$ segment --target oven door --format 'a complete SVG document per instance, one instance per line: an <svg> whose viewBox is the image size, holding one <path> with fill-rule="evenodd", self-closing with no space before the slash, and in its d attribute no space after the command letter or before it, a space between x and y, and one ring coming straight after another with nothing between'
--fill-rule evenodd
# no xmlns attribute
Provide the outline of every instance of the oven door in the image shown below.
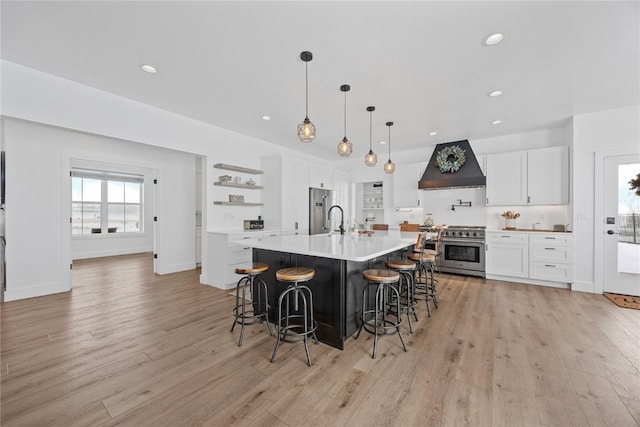
<svg viewBox="0 0 640 427"><path fill-rule="evenodd" d="M478 241L459 239L442 239L442 249L438 263L441 271L455 273L479 275L484 276L485 272L485 247L484 242Z"/></svg>

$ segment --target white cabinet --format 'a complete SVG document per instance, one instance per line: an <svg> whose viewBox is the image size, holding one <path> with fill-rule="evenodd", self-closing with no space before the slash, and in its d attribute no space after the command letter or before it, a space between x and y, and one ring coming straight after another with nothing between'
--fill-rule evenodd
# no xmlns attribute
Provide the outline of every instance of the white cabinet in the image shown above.
<svg viewBox="0 0 640 427"><path fill-rule="evenodd" d="M279 230L273 230L269 231L221 232L208 232L209 247L215 250L209 250L209 258L207 278L207 283L218 288L225 289L232 288L241 276L235 273L235 268L247 266L252 260L252 248L249 244L252 240L265 238L282 235Z"/></svg>
<svg viewBox="0 0 640 427"><path fill-rule="evenodd" d="M348 222L352 217L350 200L351 198L350 192L351 186L350 179L350 175L346 172L334 170L333 177L334 203L337 204L343 208L344 214L345 227L349 227L353 225ZM332 215L331 220L331 225L330 229L334 230L338 228L340 217L339 215Z"/></svg>
<svg viewBox="0 0 640 427"><path fill-rule="evenodd" d="M568 146L561 146L527 151L527 156L528 160L527 171L528 197L527 202L531 205L548 205L569 204L569 169Z"/></svg>
<svg viewBox="0 0 640 427"><path fill-rule="evenodd" d="M420 206L420 194L418 188L418 182L424 169L422 168L422 164L407 164L403 165L397 165L394 173L392 177L393 183L393 206L398 208L407 207L415 207Z"/></svg>
<svg viewBox="0 0 640 427"><path fill-rule="evenodd" d="M527 201L527 155L526 151L520 151L516 152L510 152L487 155L486 160L486 185L487 205L525 205Z"/></svg>
<svg viewBox="0 0 640 427"><path fill-rule="evenodd" d="M309 176L308 181L309 183L309 187L319 188L333 190L333 169L331 166L317 163L312 163L308 165L308 172Z"/></svg>
<svg viewBox="0 0 640 427"><path fill-rule="evenodd" d="M524 233L496 232L487 232L485 248L486 250L486 271L487 275L496 275L523 278L528 278L529 272L529 255L528 234Z"/></svg>
<svg viewBox="0 0 640 427"><path fill-rule="evenodd" d="M487 231L486 236L486 269L487 277L496 276L500 279L518 278L523 279L525 283L540 284L552 286L560 286L553 283L562 284L572 283L572 247L573 243L572 235L566 233L518 232L495 232Z"/></svg>
<svg viewBox="0 0 640 427"><path fill-rule="evenodd" d="M529 268L530 272L529 277L532 279L537 279L549 281L569 283L572 281L572 236L568 234L544 233L530 234L530 264Z"/></svg>
<svg viewBox="0 0 640 427"><path fill-rule="evenodd" d="M264 171L262 179L264 190L262 190L264 205L262 209L262 215L268 227L275 227L292 234L308 234L309 222L308 202L309 194L309 163L302 160L279 156L270 156L261 159L261 166Z"/></svg>
<svg viewBox="0 0 640 427"><path fill-rule="evenodd" d="M487 200L487 205L545 205L568 204L569 194L569 169L568 146L558 146L533 150L491 154L486 156L486 172L487 182L486 186Z"/></svg>

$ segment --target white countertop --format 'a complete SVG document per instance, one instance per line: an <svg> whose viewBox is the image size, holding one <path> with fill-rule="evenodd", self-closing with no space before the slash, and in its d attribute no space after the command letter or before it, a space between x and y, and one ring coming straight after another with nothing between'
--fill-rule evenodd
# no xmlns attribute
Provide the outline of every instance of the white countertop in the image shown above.
<svg viewBox="0 0 640 427"><path fill-rule="evenodd" d="M267 237L243 241L242 244L251 247L282 252L360 262L365 261L404 248L416 242L418 232L403 232L391 230L392 231L376 231L372 236L360 235L355 232L348 232L343 235L337 234L302 235Z"/></svg>

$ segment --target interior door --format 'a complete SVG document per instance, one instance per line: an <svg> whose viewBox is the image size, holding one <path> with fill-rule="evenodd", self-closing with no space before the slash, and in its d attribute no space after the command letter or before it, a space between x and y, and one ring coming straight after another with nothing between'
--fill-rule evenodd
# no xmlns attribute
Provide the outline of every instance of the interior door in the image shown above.
<svg viewBox="0 0 640 427"><path fill-rule="evenodd" d="M604 158L604 246L603 254L604 292L640 296L640 195L630 188L632 179L640 179L640 154L609 156Z"/></svg>

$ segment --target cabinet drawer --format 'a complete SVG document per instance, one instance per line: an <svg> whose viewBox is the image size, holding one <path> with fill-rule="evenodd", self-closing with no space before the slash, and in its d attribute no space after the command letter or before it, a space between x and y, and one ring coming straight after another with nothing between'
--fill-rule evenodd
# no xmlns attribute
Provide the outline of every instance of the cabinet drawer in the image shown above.
<svg viewBox="0 0 640 427"><path fill-rule="evenodd" d="M536 279L559 282L570 283L572 280L572 268L571 264L566 264L546 262L530 262L529 277L532 279Z"/></svg>
<svg viewBox="0 0 640 427"><path fill-rule="evenodd" d="M541 262L564 263L572 263L572 248L567 246L554 246L550 244L545 245L532 245L530 249L530 260L533 262Z"/></svg>
<svg viewBox="0 0 640 427"><path fill-rule="evenodd" d="M250 262L252 259L252 249L250 246L232 245L229 247L228 260L228 265L235 264L246 262Z"/></svg>
<svg viewBox="0 0 640 427"><path fill-rule="evenodd" d="M528 244L528 234L524 233L515 233L503 232L505 233L497 232L491 232L486 234L487 243L498 243L521 244Z"/></svg>
<svg viewBox="0 0 640 427"><path fill-rule="evenodd" d="M572 236L564 234L532 234L530 238L532 245L557 246L572 246Z"/></svg>

